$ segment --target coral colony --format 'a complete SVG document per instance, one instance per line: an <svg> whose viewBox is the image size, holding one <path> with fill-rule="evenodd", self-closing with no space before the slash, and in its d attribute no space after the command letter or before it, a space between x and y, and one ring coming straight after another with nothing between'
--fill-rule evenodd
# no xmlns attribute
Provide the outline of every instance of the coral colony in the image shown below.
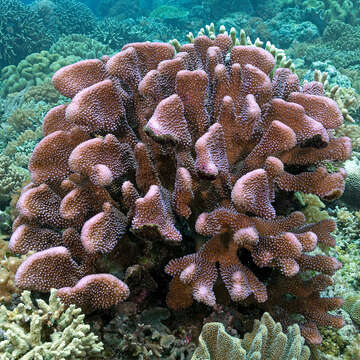
<svg viewBox="0 0 360 360"><path fill-rule="evenodd" d="M114 275L98 271L98 262L112 253L125 242L134 242L146 239L176 245L180 252L182 245L200 238L204 240L194 253L184 252L181 257L170 259L164 271L171 276L167 304L172 309L186 308L196 301L213 307L217 302L213 284L220 278L233 302L250 301L257 303L286 327L293 323L293 314L302 314L301 334L311 344L319 344L322 340L317 326L343 327L343 318L328 312L340 307L344 301L336 297L323 297L319 294L332 283L331 276L342 266L334 257L313 253L317 245L335 247L335 240L330 234L336 226L330 219L306 225L303 213L286 211L281 199L296 191L314 194L328 200L339 198L344 191L345 171L329 172L324 164L328 161L344 161L350 157L351 143L348 137L335 138L332 131L342 124L343 117L335 101L324 96L323 85L315 81L300 86L298 77L287 68L275 68L275 59L267 50L254 46L234 46L228 34L220 34L214 39L199 35L192 43L181 46L176 54L171 44L155 42L126 44L116 55L98 60L85 60L60 68L53 77L53 85L63 95L71 99L70 103L56 106L46 114L43 124L43 138L35 148L29 163L32 182L23 189L17 206L20 214L13 224L14 231L9 246L14 253L23 254L35 250L20 266L16 275L16 284L21 288L46 292L55 287L62 302L80 307L85 311L108 308L126 300L132 292L131 287ZM261 268L273 269L274 277L264 281L257 274Z"/></svg>

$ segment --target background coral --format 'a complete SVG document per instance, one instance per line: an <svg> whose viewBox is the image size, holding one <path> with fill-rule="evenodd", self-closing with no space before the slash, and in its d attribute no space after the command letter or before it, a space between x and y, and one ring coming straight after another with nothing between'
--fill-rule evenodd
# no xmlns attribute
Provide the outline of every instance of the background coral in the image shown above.
<svg viewBox="0 0 360 360"><path fill-rule="evenodd" d="M119 314L104 327L102 340L108 357L119 357L125 359L151 358L172 359L181 359L185 360L190 359L194 351L195 344L183 334L180 338L181 333L172 333L162 322L166 320L170 317L170 313L167 309L155 307L138 314Z"/></svg>
<svg viewBox="0 0 360 360"><path fill-rule="evenodd" d="M15 65L28 54L45 49L51 45L53 37L44 24L42 18L34 11L24 4L19 0L0 0L0 67L11 64Z"/></svg>

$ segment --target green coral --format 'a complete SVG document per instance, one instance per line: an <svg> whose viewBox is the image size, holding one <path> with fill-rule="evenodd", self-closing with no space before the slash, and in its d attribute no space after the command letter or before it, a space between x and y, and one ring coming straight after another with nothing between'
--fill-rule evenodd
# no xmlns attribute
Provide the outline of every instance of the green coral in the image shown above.
<svg viewBox="0 0 360 360"><path fill-rule="evenodd" d="M337 104L345 120L350 122L354 122L354 120L350 114L358 111L359 107L359 95L351 88L343 88L338 85L330 85L327 79L327 72L322 73L315 69L314 76L314 80L322 83L324 88L325 95L330 98L334 100Z"/></svg>
<svg viewBox="0 0 360 360"><path fill-rule="evenodd" d="M52 43L53 39L52 35L46 29L40 16L28 6L24 5L20 0L0 0L0 67L17 63L27 55L31 53L47 48Z"/></svg>
<svg viewBox="0 0 360 360"><path fill-rule="evenodd" d="M31 6L42 19L47 29L50 29L51 33L55 34L56 38L63 34L70 34L75 33L88 34L92 31L96 24L96 17L88 6L81 1L73 0L36 0Z"/></svg>
<svg viewBox="0 0 360 360"><path fill-rule="evenodd" d="M97 336L90 331L90 326L84 323L84 319L85 315L81 313L81 309L77 308L73 305L66 308L56 296L56 290L52 288L48 304L42 299L36 300L36 304L32 301L30 291L24 291L21 295L21 303L12 310L7 309L4 305L0 307L0 328L4 333L4 338L0 343L0 360L14 360L18 359L27 360L42 360L71 359L75 360L80 359L87 359L90 357L100 357L103 350L103 344L99 341Z"/></svg>
<svg viewBox="0 0 360 360"><path fill-rule="evenodd" d="M299 202L302 207L301 211L302 211L305 216L307 223L313 223L318 222L325 219L329 219L330 217L327 211L325 210L326 206L320 199L319 197L313 194L307 194L300 192L296 192L294 195Z"/></svg>
<svg viewBox="0 0 360 360"><path fill-rule="evenodd" d="M360 0L294 0L295 4L305 9L309 8L313 8L320 12L323 19L329 22L340 20L346 22L350 24L358 24L360 17Z"/></svg>
<svg viewBox="0 0 360 360"><path fill-rule="evenodd" d="M60 93L55 89L50 80L49 80L47 81L46 81L41 84L32 86L28 90L24 95L24 101L27 102L33 102L37 103L41 101L43 101L48 104L54 104L58 102L60 98Z"/></svg>
<svg viewBox="0 0 360 360"><path fill-rule="evenodd" d="M185 19L189 14L189 13L186 9L178 7L167 5L163 5L158 7L151 12L149 16L155 18L159 18L168 21L179 21Z"/></svg>
<svg viewBox="0 0 360 360"><path fill-rule="evenodd" d="M72 34L70 35L62 36L58 41L51 46L50 51L55 54L58 54L63 57L66 58L70 56L74 56L78 57L82 59L95 58L100 58L104 55L112 56L115 51L108 46L102 43L87 36L79 34Z"/></svg>
<svg viewBox="0 0 360 360"><path fill-rule="evenodd" d="M349 314L353 321L359 325L360 325L360 295L358 294L354 294L346 297L344 303L344 308Z"/></svg>
<svg viewBox="0 0 360 360"><path fill-rule="evenodd" d="M84 35L78 34L62 36L58 41L51 46L50 51L43 51L28 55L25 59L21 60L17 66L13 65L6 66L1 70L0 81L2 85L0 89L0 96L5 97L10 94L18 92L31 86L42 84L49 81L54 73L62 67L87 58L100 58L104 55L111 55L115 52L110 47L99 42Z"/></svg>
<svg viewBox="0 0 360 360"><path fill-rule="evenodd" d="M12 163L11 159L7 155L0 154L0 208L4 204L6 205L10 202L12 194L13 194L21 188L25 180L29 178L29 174L27 170L16 165Z"/></svg>
<svg viewBox="0 0 360 360"><path fill-rule="evenodd" d="M195 351L192 360L221 360L223 359L232 360L307 360L310 356L310 351L308 347L304 345L304 339L301 335L298 325L289 326L287 335L283 333L280 323L276 323L268 313L264 313L260 321L255 319L253 331L244 335L243 339L233 337L226 333L224 326L220 323L209 323L205 324L199 338L199 346Z"/></svg>
<svg viewBox="0 0 360 360"><path fill-rule="evenodd" d="M11 65L4 67L1 71L0 81L2 82L2 86L0 89L0 96L4 97L12 93L18 92L26 88L34 85L38 85L50 79L55 71L66 65L68 65L80 60L82 59L73 55L65 57L58 54L43 50L42 52L30 54L17 65Z"/></svg>

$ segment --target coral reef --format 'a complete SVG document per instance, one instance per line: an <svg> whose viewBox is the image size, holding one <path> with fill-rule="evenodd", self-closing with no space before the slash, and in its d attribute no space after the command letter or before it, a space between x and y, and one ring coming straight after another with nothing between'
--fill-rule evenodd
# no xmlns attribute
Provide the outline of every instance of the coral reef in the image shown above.
<svg viewBox="0 0 360 360"><path fill-rule="evenodd" d="M325 210L326 206L320 199L318 196L311 194L306 194L299 192L295 193L296 198L299 202L302 207L301 211L302 211L305 216L307 223L312 223L319 222L326 219L329 219L330 217L327 211Z"/></svg>
<svg viewBox="0 0 360 360"><path fill-rule="evenodd" d="M304 1L294 0L293 3L304 8L312 8L317 9L321 15L326 21L330 23L339 20L354 25L359 24L360 8L360 4L359 0L306 0Z"/></svg>
<svg viewBox="0 0 360 360"><path fill-rule="evenodd" d="M12 194L23 185L24 181L29 177L28 171L12 163L11 159L7 155L0 154L0 208L3 209L5 204L7 205L10 201Z"/></svg>
<svg viewBox="0 0 360 360"><path fill-rule="evenodd" d="M79 34L72 34L60 37L60 39L49 48L51 53L58 54L64 58L74 56L80 59L93 58L100 58L104 55L111 55L115 52L110 47L104 44L85 35Z"/></svg>
<svg viewBox="0 0 360 360"><path fill-rule="evenodd" d="M21 60L17 66L11 65L4 67L1 71L0 81L3 83L0 89L0 96L4 97L12 93L18 92L33 85L38 85L49 80L54 73L56 71L63 66L79 61L82 58L71 55L65 58L57 54L43 50L42 52L29 54L25 59Z"/></svg>
<svg viewBox="0 0 360 360"><path fill-rule="evenodd" d="M57 106L48 112L43 121L43 138L35 148L29 164L32 182L24 188L17 205L20 215L14 222L14 230L9 246L13 252L21 254L31 250L37 251L23 262L15 275L18 287L46 292L53 288L65 303L73 303L87 311L108 308L129 297L129 288L125 283L99 266L99 260L110 257L128 243L137 248L137 259L125 259L135 265L149 248L160 249L151 265L162 281L161 268L173 257L164 270L173 277L167 301L171 309L187 307L195 300L213 307L217 302L213 287L219 274L233 302L250 301L261 304L287 327L294 313L302 316L301 333L311 343L321 343L321 337L316 326L342 327L342 317L327 313L342 306L342 299L321 297L320 292L333 282L330 277L342 266L334 257L310 254L320 244L335 246L335 241L330 234L335 228L335 221L327 220L305 225L305 216L282 205L282 200L295 191L314 194L326 200L337 199L344 191L345 170L329 173L320 161L343 161L350 157L351 145L349 138L333 138L332 133L344 120L335 101L325 96L321 82L312 82L300 87L298 78L290 69L278 66L283 60L257 45L236 45L236 34L223 32L213 39L203 35L180 47L177 55L170 44L149 42L128 44L115 56L82 61L65 67L56 72L51 81L61 94L72 99L70 103ZM271 275L265 280L257 274L264 268Z"/></svg>
<svg viewBox="0 0 360 360"><path fill-rule="evenodd" d="M353 294L355 295L350 295L345 298L344 304L344 308L350 315L353 321L359 325L360 325L360 295L358 294Z"/></svg>
<svg viewBox="0 0 360 360"><path fill-rule="evenodd" d="M121 314L117 315L109 324L104 327L102 340L108 357L113 358L120 358L124 360L131 359L162 359L167 360L176 359L189 360L194 351L195 344L189 341L186 337L180 338L178 334L173 334L162 322L170 317L170 313L167 309L161 308L153 308L145 311L138 315L130 314L131 315Z"/></svg>
<svg viewBox="0 0 360 360"><path fill-rule="evenodd" d="M100 358L102 355L103 345L98 339L90 330L90 326L84 323L84 314L81 314L81 310L72 305L67 308L60 301L56 296L56 291L52 289L48 303L40 299L36 300L36 305L32 302L30 291L24 291L21 295L21 303L12 310L8 310L4 305L0 306L0 327L3 339L0 342L1 359L5 360L28 359L50 360L61 359L79 359Z"/></svg>
<svg viewBox="0 0 360 360"><path fill-rule="evenodd" d="M61 35L78 34L90 34L96 24L96 18L88 6L83 2L75 0L37 0L30 6L33 10L42 20L47 29L49 29L56 39Z"/></svg>
<svg viewBox="0 0 360 360"><path fill-rule="evenodd" d="M360 199L359 195L360 193L360 160L356 157L352 158L352 159L345 162L345 168L347 172L348 176L346 182L345 190L344 195L344 200L348 205L357 207L359 203Z"/></svg>
<svg viewBox="0 0 360 360"><path fill-rule="evenodd" d="M28 54L45 49L51 45L53 37L44 25L40 16L19 0L0 0L0 68L10 64L16 64Z"/></svg>
<svg viewBox="0 0 360 360"><path fill-rule="evenodd" d="M140 6L140 1L138 0L131 1L130 3L126 0L98 0L96 9L98 14L102 17L121 17L121 19L126 17L133 18L137 17L142 14L143 6Z"/></svg>
<svg viewBox="0 0 360 360"><path fill-rule="evenodd" d="M163 5L154 9L149 15L150 17L154 18L158 18L170 23L181 23L181 22L186 20L189 14L189 13L186 9L173 6Z"/></svg>
<svg viewBox="0 0 360 360"><path fill-rule="evenodd" d="M0 238L0 303L7 303L11 301L13 295L22 292L14 284L15 273L20 265L26 257L26 254L20 257L16 256L12 256L8 248L8 242Z"/></svg>
<svg viewBox="0 0 360 360"><path fill-rule="evenodd" d="M304 345L304 339L300 334L300 330L298 325L289 326L287 335L282 332L282 327L280 323L276 323L268 313L264 313L260 321L255 319L253 331L244 335L243 339L233 337L226 333L224 326L220 323L205 323L199 339L199 346L195 351L192 360L218 360L222 359L233 360L243 360L247 359L262 360L307 360L310 356L310 351L308 347Z"/></svg>
<svg viewBox="0 0 360 360"><path fill-rule="evenodd" d="M165 24L161 19L148 17L142 17L134 19L130 18L122 20L117 17L108 17L98 22L92 34L94 38L101 42L109 45L112 49L121 50L122 46L128 42L149 41L162 41L166 42L177 36L182 36L184 32L183 28L179 28L167 23Z"/></svg>

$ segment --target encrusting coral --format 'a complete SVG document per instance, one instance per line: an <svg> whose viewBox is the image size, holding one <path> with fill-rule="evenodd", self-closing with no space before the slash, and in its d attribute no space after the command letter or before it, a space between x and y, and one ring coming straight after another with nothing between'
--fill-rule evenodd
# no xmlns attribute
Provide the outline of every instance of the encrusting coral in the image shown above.
<svg viewBox="0 0 360 360"><path fill-rule="evenodd" d="M97 336L90 332L90 325L84 324L84 319L85 315L81 313L81 309L77 308L73 305L67 307L62 304L56 295L56 290L52 289L48 303L41 299L36 300L36 305L32 302L30 291L24 291L21 295L21 303L12 310L8 310L3 304L0 308L0 327L3 339L0 339L0 360L33 359L43 360L68 359L87 359L96 357L100 357L103 349L103 344L99 341Z"/></svg>
<svg viewBox="0 0 360 360"><path fill-rule="evenodd" d="M222 323L205 323L199 339L199 345L193 355L192 360L219 360L223 359L232 360L307 360L310 356L310 351L308 347L304 345L305 340L301 335L298 325L293 325L288 328L288 334L283 334L281 323L276 323L268 313L264 313L260 321L255 319L253 331L246 334L242 340L227 334Z"/></svg>
<svg viewBox="0 0 360 360"><path fill-rule="evenodd" d="M347 137L333 138L332 133L344 120L335 101L325 96L321 82L311 82L301 87L298 78L290 69L277 67L273 55L259 46L247 45L233 46L233 39L225 32L212 39L202 34L179 48L177 55L170 43L129 43L115 56L83 61L65 67L56 72L52 80L55 87L62 95L73 98L68 105L59 105L48 112L43 121L43 138L35 148L29 166L33 182L24 188L18 202L19 217L14 221L10 249L19 255L33 249L36 253L27 258L17 271L16 284L22 288L46 292L53 288L65 304L73 303L87 311L107 308L129 297L129 287L116 277L98 270L96 262L128 241L164 241L163 247L182 244L194 249L190 236L207 240L197 252L169 262L164 271L173 277L167 301L172 309L187 307L195 300L213 306L217 303L213 287L219 275L234 302L249 300L261 304L287 327L292 314L302 314L301 332L309 343L321 343L317 325L342 327L343 318L327 313L343 305L341 298L322 298L319 293L332 283L331 276L342 265L333 257L310 254L319 243L334 247L335 241L329 233L335 229L335 222L329 219L307 225L301 212L282 213L278 195L296 191L315 194L326 200L337 199L344 191L345 170L332 173L318 163L322 161L345 161L351 154L351 142ZM259 268L272 269L271 281L264 281L256 275ZM301 274L309 275L305 281Z"/></svg>

